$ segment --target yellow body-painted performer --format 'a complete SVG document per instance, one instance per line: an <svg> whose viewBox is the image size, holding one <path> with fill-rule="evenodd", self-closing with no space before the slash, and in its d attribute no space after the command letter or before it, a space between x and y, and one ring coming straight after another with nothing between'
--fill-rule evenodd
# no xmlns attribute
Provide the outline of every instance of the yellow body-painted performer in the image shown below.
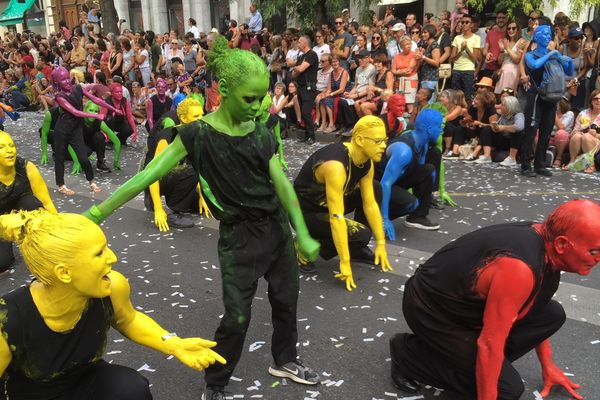
<svg viewBox="0 0 600 400"><path fill-rule="evenodd" d="M358 121L353 130L351 142L330 144L314 152L304 164L295 181L294 186L298 196L310 234L321 242L321 256L327 260L339 254L340 262L340 272L335 276L345 282L348 291L356 288L352 272L351 262L376 263L384 272L391 269L387 254L381 214L374 194L373 181L374 171L372 163L380 160L386 148L386 132L384 123L378 116L365 116ZM376 240L375 254L367 247L372 232L365 226L367 221ZM355 220L347 219L345 215L355 210Z"/></svg>
<svg viewBox="0 0 600 400"><path fill-rule="evenodd" d="M188 166L185 171L181 171L181 173L174 173L167 184L172 187L170 192L174 193L175 203L174 209L183 203L187 203L188 197L193 197L194 201L198 201L198 209L200 214L211 219L212 215L205 201L199 184L192 167ZM170 230L168 216L163 207L161 199L160 180L158 180L149 186L150 196L153 204L154 214L154 222L158 229L163 232ZM191 123L200 119L204 114L202 105L199 101L192 98L187 98L177 105L177 115L182 125ZM176 131L167 128L158 133L158 142L154 151L154 157L156 157L164 151L172 141ZM181 191L188 192L183 186L188 186L185 182L191 179L191 185L196 188L194 193L180 193ZM180 211L176 209L173 211Z"/></svg>
<svg viewBox="0 0 600 400"><path fill-rule="evenodd" d="M133 369L108 363L102 359L107 342L107 333L111 325L129 339L139 344L176 357L188 367L201 370L216 362L227 363L222 357L211 349L217 343L199 338L180 338L164 329L150 317L135 310L130 300L130 287L126 277L112 269L118 258L108 246L105 235L99 227L81 215L64 213L56 214L42 210L18 212L0 216L0 238L18 243L26 265L35 278L33 282L3 296L0 301L0 372L3 376L3 392L9 398L44 400L57 399L86 399L103 400L126 399L144 400L152 399L146 379Z"/></svg>
<svg viewBox="0 0 600 400"><path fill-rule="evenodd" d="M0 131L0 214L7 214L15 210L34 210L42 207L51 212L57 213L49 193L47 186L42 176L37 168L33 163L18 156L15 144L11 136L4 131ZM13 265L15 260L12 247L12 243L0 240L0 272L6 271Z"/></svg>

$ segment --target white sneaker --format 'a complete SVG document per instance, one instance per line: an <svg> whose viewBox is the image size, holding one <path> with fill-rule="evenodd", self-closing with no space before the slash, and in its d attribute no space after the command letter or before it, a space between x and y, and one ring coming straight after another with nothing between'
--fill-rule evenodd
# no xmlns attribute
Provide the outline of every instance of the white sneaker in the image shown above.
<svg viewBox="0 0 600 400"><path fill-rule="evenodd" d="M473 154L469 154L463 161L469 163L475 162L478 159Z"/></svg>
<svg viewBox="0 0 600 400"><path fill-rule="evenodd" d="M485 164L490 163L492 162L491 157L480 156L476 161L475 159L475 163L480 164Z"/></svg>
<svg viewBox="0 0 600 400"><path fill-rule="evenodd" d="M517 164L517 162L509 156L507 156L500 164L500 165L509 167L516 166Z"/></svg>

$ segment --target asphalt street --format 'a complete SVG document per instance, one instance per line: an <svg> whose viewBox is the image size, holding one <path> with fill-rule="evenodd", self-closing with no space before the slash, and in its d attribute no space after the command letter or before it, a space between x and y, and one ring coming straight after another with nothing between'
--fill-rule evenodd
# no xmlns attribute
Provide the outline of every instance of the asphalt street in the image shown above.
<svg viewBox="0 0 600 400"><path fill-rule="evenodd" d="M255 297L252 319L243 355L228 389L230 399L258 399L281 400L324 399L328 400L453 399L457 398L434 388L426 388L420 395L408 395L395 389L389 376L390 368L388 341L393 334L409 330L400 311L404 284L415 268L433 252L462 234L490 224L523 220L541 220L560 203L573 198L598 199L599 176L558 172L551 178L522 178L514 170L496 165L467 165L459 161L446 162L447 189L459 206L431 212L430 217L442 225L438 232L428 232L407 228L397 220L397 240L387 245L394 272L385 274L375 267L355 265L353 269L358 288L351 293L333 276L338 267L336 260L317 262L318 274L301 277L301 290L298 307L299 353L304 361L321 374L322 384L309 387L269 376L271 321L266 285L262 282ZM167 329L183 337L196 336L211 338L223 313L219 267L217 256L218 221L196 217L195 228L159 233L152 221L153 214L144 210L142 197L138 196L106 220L102 226L119 260L114 267L128 278L132 289L131 298L137 309L153 317ZM587 399L600 399L600 305L600 270L586 277L565 274L556 298L561 301L569 316L566 324L552 339L556 363L583 387L578 391ZM112 329L105 359L140 370L151 381L154 398L160 400L199 400L203 384L203 374L187 368L175 359L133 344ZM142 127L139 143L123 148L122 170L98 175L98 184L105 190L97 194L89 193L83 175L67 177L67 185L78 194L67 198L56 191L52 165L40 166L59 211L81 212L102 199L136 172L143 154L145 135ZM25 113L18 122L6 122L6 130L14 136L20 155L38 163L40 158L38 129L44 116L34 113ZM535 354L531 353L515 363L527 387L523 399L538 399L542 384L541 372ZM289 139L284 143L292 179L296 175L306 157L321 145L308 146ZM20 258L13 272L0 276L0 292L5 293L26 283L30 276ZM548 399L569 399L565 391L556 389ZM107 163L112 166L112 151L108 151Z"/></svg>

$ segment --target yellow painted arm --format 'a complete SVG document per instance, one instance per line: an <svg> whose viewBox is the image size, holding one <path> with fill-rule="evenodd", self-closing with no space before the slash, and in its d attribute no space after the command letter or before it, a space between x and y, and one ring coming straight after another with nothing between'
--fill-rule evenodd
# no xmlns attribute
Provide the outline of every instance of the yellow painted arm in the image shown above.
<svg viewBox="0 0 600 400"><path fill-rule="evenodd" d="M329 213L329 218L334 245L338 253L340 260L340 272L335 276L345 282L347 290L351 291L356 286L353 279L348 242L347 224L345 219L344 198L344 186L347 175L343 165L337 161L328 161L316 168L315 175L318 182L325 182L327 206Z"/></svg>
<svg viewBox="0 0 600 400"><path fill-rule="evenodd" d="M12 360L12 353L11 353L3 332L0 331L0 375L1 377Z"/></svg>
<svg viewBox="0 0 600 400"><path fill-rule="evenodd" d="M184 364L189 367L200 371L217 362L225 365L226 361L218 354L210 349L216 346L216 342L198 338L181 338L171 335L155 321L147 315L135 310L130 300L130 287L125 277L114 270L109 274L112 292L110 296L114 311L113 327L129 339L139 344L176 357Z"/></svg>
<svg viewBox="0 0 600 400"><path fill-rule="evenodd" d="M384 272L392 269L388 259L385 243L385 236L383 226L383 221L379 207L375 198L373 186L374 167L372 165L370 170L359 182L363 206L364 211L376 241L375 260L375 265L380 265L382 270Z"/></svg>
<svg viewBox="0 0 600 400"><path fill-rule="evenodd" d="M53 213L58 213L53 203L51 198L46 184L42 176L36 166L31 162L27 162L26 167L26 171L31 187L33 194L42 204L45 209Z"/></svg>
<svg viewBox="0 0 600 400"><path fill-rule="evenodd" d="M159 231L164 232L169 230L169 227L167 219L167 215L163 207L161 199L159 179L149 186L149 190L151 198L153 203L154 211L154 221ZM156 157L163 151L167 148L168 144L166 140L163 139L158 142L155 152L154 157Z"/></svg>

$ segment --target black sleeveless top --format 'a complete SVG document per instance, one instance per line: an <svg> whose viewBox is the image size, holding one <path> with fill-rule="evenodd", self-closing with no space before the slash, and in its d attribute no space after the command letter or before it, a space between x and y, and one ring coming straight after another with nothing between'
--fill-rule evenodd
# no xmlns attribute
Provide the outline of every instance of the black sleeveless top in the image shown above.
<svg viewBox="0 0 600 400"><path fill-rule="evenodd" d="M328 213L326 198L326 188L324 183L317 183L315 176L316 170L319 166L328 161L338 161L342 163L346 172L346 181L344 185L344 197L351 196L358 188L359 182L369 171L372 165L372 161L365 162L362 166L355 165L351 160L348 148L342 143L334 143L323 147L311 155L304 164L294 182L294 187L297 194L303 211L321 212Z"/></svg>
<svg viewBox="0 0 600 400"><path fill-rule="evenodd" d="M467 234L448 244L438 251L433 256L417 269L414 276L407 282L405 298L410 298L411 303L418 308L419 319L425 324L436 324L436 319L440 317L459 326L477 329L483 327L483 317L486 301L475 292L475 280L480 269L497 257L504 256L518 259L528 265L535 277L535 286L520 312L533 302L530 312L535 312L537 307L546 305L557 291L560 279L560 271L553 271L550 264L546 262L546 253L543 239L533 228L530 221L489 226Z"/></svg>
<svg viewBox="0 0 600 400"><path fill-rule="evenodd" d="M14 182L11 185L7 186L0 182L0 214L5 214L10 213L13 209L14 204L22 197L26 195L33 195L30 182L27 176L26 168L28 161L18 156L16 158L15 167L16 173Z"/></svg>
<svg viewBox="0 0 600 400"><path fill-rule="evenodd" d="M150 98L153 106L153 121L157 122L161 117L164 114L171 109L172 103L172 99L167 96L165 102L163 103L159 101L158 96L155 95Z"/></svg>
<svg viewBox="0 0 600 400"><path fill-rule="evenodd" d="M98 120L99 119L94 119L92 123L89 126L84 120L83 129L84 138L89 136L90 138L98 132L100 132L100 128L102 121Z"/></svg>
<svg viewBox="0 0 600 400"><path fill-rule="evenodd" d="M7 394L8 399L22 399L41 400L52 399L61 395L77 382L89 366L102 358L107 344L107 335L114 313L110 298L90 299L87 308L73 329L69 332L59 333L50 330L44 321L33 300L29 285L17 289L5 295L0 300L0 320L2 332L8 343L12 355L12 359L3 376L3 393Z"/></svg>
<svg viewBox="0 0 600 400"><path fill-rule="evenodd" d="M57 119L54 131L66 134L71 134L73 131L80 130L83 124L83 119L76 116L67 111L60 108L60 112ZM68 95L61 93L56 96L66 99L76 110L83 111L83 88L78 84L73 87L73 88L70 94Z"/></svg>
<svg viewBox="0 0 600 400"><path fill-rule="evenodd" d="M123 115L115 115L115 113L111 110L107 110L107 119L110 119L114 121L118 121L120 122L125 121L126 116L125 111L126 107L125 105L127 101L128 100L124 97L123 97L118 105L115 105L113 102L112 97L108 97L106 100L107 103L115 108L116 108L123 111Z"/></svg>
<svg viewBox="0 0 600 400"><path fill-rule="evenodd" d="M262 124L256 123L255 130L244 136L230 136L216 130L205 122L201 120L196 122L174 128L179 135L188 154L187 159L197 174L202 176L207 184L202 183L202 189L206 196L208 206L215 217L223 223L228 224L239 223L245 220L254 221L277 216L281 214L281 206L270 177L269 168L270 160L277 154L278 145L270 131ZM211 191L218 206L214 203L210 196L206 194L207 189Z"/></svg>
<svg viewBox="0 0 600 400"><path fill-rule="evenodd" d="M388 148L393 144L400 142L407 144L410 148L412 152L412 156L410 164L407 166L403 176L410 176L419 163L419 155L412 132L407 132L399 136L396 136L388 140L387 144ZM382 157L381 161L375 164L375 179L381 181L385 171L389 158L386 150Z"/></svg>
<svg viewBox="0 0 600 400"><path fill-rule="evenodd" d="M152 160L155 154L156 148L158 143L163 137L159 138L159 136L165 128L163 127L164 121L168 118L174 121L175 125L179 125L180 122L176 110L171 110L162 114L159 119L155 121L153 128L149 131L147 139L147 150L144 163L144 168ZM174 137L175 136L167 138L168 143L171 143Z"/></svg>

